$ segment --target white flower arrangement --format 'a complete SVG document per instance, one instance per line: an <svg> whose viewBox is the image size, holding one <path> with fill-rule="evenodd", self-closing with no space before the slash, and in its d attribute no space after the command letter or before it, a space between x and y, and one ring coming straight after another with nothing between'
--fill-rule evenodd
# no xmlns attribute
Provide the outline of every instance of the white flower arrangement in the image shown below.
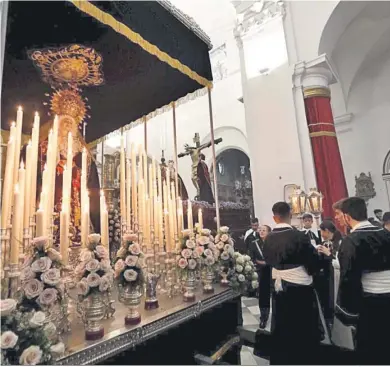
<svg viewBox="0 0 390 367"><path fill-rule="evenodd" d="M113 284L112 278L114 272L110 264L109 258L109 254L105 247L100 244L100 234L90 234L88 237L88 241L87 248L83 249L80 254L80 262L75 269L75 273L78 279L78 282L76 286L80 303L91 294L97 292L104 293L109 291Z"/></svg>
<svg viewBox="0 0 390 367"><path fill-rule="evenodd" d="M62 259L60 253L49 246L49 242L47 237L42 236L33 239L31 245L28 249L22 266L20 279L21 279L20 299L21 303L21 308L26 311L33 309L46 309L61 301L64 295L65 288L64 283L61 277Z"/></svg>
<svg viewBox="0 0 390 367"><path fill-rule="evenodd" d="M178 267L181 272L185 273L190 270L190 271L194 271L199 268L200 262L200 258L204 251L204 246L200 244L197 238L193 238L193 235L191 231L187 229L182 231L181 246L180 252L178 256L176 261Z"/></svg>
<svg viewBox="0 0 390 367"><path fill-rule="evenodd" d="M142 286L145 280L143 270L144 264L144 260L143 260L145 256L141 250L140 246L137 242L138 236L133 233L129 233L124 236L122 246L117 252L117 256L114 267L115 274L115 278L117 279L120 286L130 285L133 286Z"/></svg>
<svg viewBox="0 0 390 367"><path fill-rule="evenodd" d="M237 252L234 252L231 257L231 263L233 267L229 272L228 277L231 286L235 289L245 293L252 290L256 290L258 287L258 277L253 263L248 255L243 255Z"/></svg>
<svg viewBox="0 0 390 367"><path fill-rule="evenodd" d="M52 365L56 359L62 357L65 352L65 345L58 340L58 335L55 327L53 323L47 323L45 313L40 311L25 311L24 313L13 299L1 300L1 364L6 365Z"/></svg>

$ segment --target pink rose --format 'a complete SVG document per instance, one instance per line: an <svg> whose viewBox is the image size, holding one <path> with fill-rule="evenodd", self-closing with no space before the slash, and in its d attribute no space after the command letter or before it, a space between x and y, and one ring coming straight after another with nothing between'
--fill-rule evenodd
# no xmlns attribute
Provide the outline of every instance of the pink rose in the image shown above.
<svg viewBox="0 0 390 367"><path fill-rule="evenodd" d="M220 242L220 236L221 235L217 234L214 240L215 244L216 243Z"/></svg>
<svg viewBox="0 0 390 367"><path fill-rule="evenodd" d="M195 246L196 245L194 241L190 240L187 240L186 243L186 247L190 249L193 249Z"/></svg>
<svg viewBox="0 0 390 367"><path fill-rule="evenodd" d="M201 236L197 239L197 243L202 246L207 245L210 241L209 237L205 236Z"/></svg>
<svg viewBox="0 0 390 367"><path fill-rule="evenodd" d="M23 285L23 289L25 294L28 299L32 299L35 298L39 296L43 290L43 283L41 282L37 279L32 279L28 281Z"/></svg>
<svg viewBox="0 0 390 367"><path fill-rule="evenodd" d="M25 266L27 267L22 268L20 276L20 280L23 282L30 280L35 278L35 274L31 268L30 266Z"/></svg>
<svg viewBox="0 0 390 367"><path fill-rule="evenodd" d="M101 279L99 275L95 273L90 273L87 277L87 282L90 287L96 287L100 285L100 281Z"/></svg>
<svg viewBox="0 0 390 367"><path fill-rule="evenodd" d="M79 264L75 267L75 273L78 278L82 277L84 275L85 269L85 263L83 262Z"/></svg>
<svg viewBox="0 0 390 367"><path fill-rule="evenodd" d="M210 256L212 257L206 257L205 262L206 265L209 266L213 265L215 262L215 261L214 257Z"/></svg>
<svg viewBox="0 0 390 367"><path fill-rule="evenodd" d="M189 249L184 249L183 251L182 249L181 255L185 258L190 258L192 253L193 252Z"/></svg>
<svg viewBox="0 0 390 367"><path fill-rule="evenodd" d="M100 268L100 264L98 260L94 259L93 259L88 262L87 262L85 267L87 271L91 272L95 272L99 270Z"/></svg>
<svg viewBox="0 0 390 367"><path fill-rule="evenodd" d="M195 249L196 252L200 255L202 255L204 251L204 247L200 246L197 246Z"/></svg>
<svg viewBox="0 0 390 367"><path fill-rule="evenodd" d="M42 272L49 270L52 264L52 260L49 259L51 258L44 256L46 257L41 257L32 263L31 267L33 271L37 273Z"/></svg>
<svg viewBox="0 0 390 367"><path fill-rule="evenodd" d="M179 263L178 261L178 266L183 269L187 267L188 263L186 259L184 258L180 258Z"/></svg>
<svg viewBox="0 0 390 367"><path fill-rule="evenodd" d="M137 234L133 233L128 233L123 236L123 240L126 242L134 242L138 240L138 238Z"/></svg>
<svg viewBox="0 0 390 367"><path fill-rule="evenodd" d="M193 250L192 254L192 258L197 259L200 257L199 253L195 250Z"/></svg>
<svg viewBox="0 0 390 367"><path fill-rule="evenodd" d="M196 268L197 264L197 261L194 259L189 259L188 262L188 268L192 270Z"/></svg>
<svg viewBox="0 0 390 367"><path fill-rule="evenodd" d="M37 237L32 240L32 244L35 248L39 250L43 250L46 246L48 243L48 237L46 236L39 236L41 237Z"/></svg>
<svg viewBox="0 0 390 367"><path fill-rule="evenodd" d="M221 237L221 241L225 243L229 240L229 236L226 234L222 234Z"/></svg>
<svg viewBox="0 0 390 367"><path fill-rule="evenodd" d="M49 306L55 303L58 297L58 292L56 289L52 288L47 288L43 290L39 297L39 302L40 304L45 306Z"/></svg>
<svg viewBox="0 0 390 367"><path fill-rule="evenodd" d="M95 251L96 255L101 259L108 259L109 256L107 251L105 247L101 245L97 245L99 246L96 246Z"/></svg>
<svg viewBox="0 0 390 367"><path fill-rule="evenodd" d="M206 249L204 252L204 256L208 257L212 257L213 255L212 251L210 249Z"/></svg>
<svg viewBox="0 0 390 367"><path fill-rule="evenodd" d="M83 262L87 262L93 259L93 254L90 250L86 249L83 249L80 254L80 261Z"/></svg>

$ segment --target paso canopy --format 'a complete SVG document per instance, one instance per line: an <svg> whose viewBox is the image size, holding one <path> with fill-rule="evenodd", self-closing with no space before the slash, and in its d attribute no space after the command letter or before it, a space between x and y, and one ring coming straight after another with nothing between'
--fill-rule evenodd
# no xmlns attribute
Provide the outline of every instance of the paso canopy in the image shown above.
<svg viewBox="0 0 390 367"><path fill-rule="evenodd" d="M10 122L15 119L16 107L21 103L25 112L23 131L30 134L34 110L44 115L49 113L49 107L42 104L48 98L44 95L52 92L50 84L44 81L42 75L29 56L35 50L53 49L70 46L75 44L92 48L102 57L103 84L96 86L81 86L83 97L87 97L91 115L86 131L86 142L93 141L201 88L211 86L212 76L208 51L210 46L207 41L185 24L186 18L181 19L164 3L153 1L103 1L99 2L75 1L11 1L8 7L8 13L2 87L2 127L7 130Z"/></svg>

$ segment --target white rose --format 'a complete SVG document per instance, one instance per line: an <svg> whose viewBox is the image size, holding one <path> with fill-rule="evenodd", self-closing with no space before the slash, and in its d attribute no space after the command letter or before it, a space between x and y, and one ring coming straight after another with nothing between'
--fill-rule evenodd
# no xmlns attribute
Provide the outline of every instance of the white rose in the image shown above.
<svg viewBox="0 0 390 367"><path fill-rule="evenodd" d="M202 246L197 246L195 249L196 252L200 255L202 255L204 252L204 247Z"/></svg>
<svg viewBox="0 0 390 367"><path fill-rule="evenodd" d="M251 285L253 289L257 289L259 284L256 280L253 280L251 283Z"/></svg>
<svg viewBox="0 0 390 367"><path fill-rule="evenodd" d="M223 233L228 233L229 231L229 227L225 226L221 226L223 227L220 227L220 232Z"/></svg>
<svg viewBox="0 0 390 367"><path fill-rule="evenodd" d="M236 265L236 270L239 274L240 273L243 271L243 267L240 265Z"/></svg>
<svg viewBox="0 0 390 367"><path fill-rule="evenodd" d="M213 255L212 251L210 249L206 249L204 252L204 256L208 257L212 257Z"/></svg>
<svg viewBox="0 0 390 367"><path fill-rule="evenodd" d="M239 252L234 252L234 256L233 254L234 258L238 258L242 256L241 255Z"/></svg>
<svg viewBox="0 0 390 367"><path fill-rule="evenodd" d="M224 246L224 251L229 252L231 251L232 247L231 245L227 244Z"/></svg>
<svg viewBox="0 0 390 367"><path fill-rule="evenodd" d="M56 327L53 322L48 322L44 327L44 332L49 340L52 341L56 340L57 338L57 332Z"/></svg>
<svg viewBox="0 0 390 367"><path fill-rule="evenodd" d="M255 271L252 275L252 277L255 281L256 280L258 279L258 275Z"/></svg>
<svg viewBox="0 0 390 367"><path fill-rule="evenodd" d="M97 246L96 247L95 252L100 259L108 259L109 256L107 251L105 247L101 245Z"/></svg>
<svg viewBox="0 0 390 367"><path fill-rule="evenodd" d="M253 271L252 267L248 265L246 265L244 269L245 273L249 273L249 272Z"/></svg>
<svg viewBox="0 0 390 367"><path fill-rule="evenodd" d="M64 343L60 342L56 344L51 346L50 348L50 352L51 352L55 359L60 358L64 355L65 351L65 347Z"/></svg>
<svg viewBox="0 0 390 367"><path fill-rule="evenodd" d="M50 268L52 264L52 260L50 260L50 258L45 256L38 259L32 263L31 267L34 272L44 272L50 269Z"/></svg>
<svg viewBox="0 0 390 367"><path fill-rule="evenodd" d="M87 282L90 288L91 287L96 287L100 285L100 281L101 279L99 275L95 273L90 273L87 277Z"/></svg>
<svg viewBox="0 0 390 367"><path fill-rule="evenodd" d="M33 345L25 349L22 353L18 362L22 365L36 365L40 363L43 354L41 349L37 346Z"/></svg>
<svg viewBox="0 0 390 367"><path fill-rule="evenodd" d="M200 257L199 253L195 250L193 250L192 253L192 258L197 259Z"/></svg>
<svg viewBox="0 0 390 367"><path fill-rule="evenodd" d="M88 235L88 243L92 245L94 244L96 245L100 243L101 236L100 235L100 234L95 233Z"/></svg>
<svg viewBox="0 0 390 367"><path fill-rule="evenodd" d="M213 256L208 256L207 258L206 256L205 263L208 266L212 266L215 262L215 260Z"/></svg>
<svg viewBox="0 0 390 367"><path fill-rule="evenodd" d="M192 240L187 240L186 243L186 247L190 249L191 249L195 248L195 244L196 245L194 241Z"/></svg>
<svg viewBox="0 0 390 367"><path fill-rule="evenodd" d="M217 246L218 249L222 250L223 249L225 245L224 242L220 242L222 241L218 242L216 246Z"/></svg>
<svg viewBox="0 0 390 367"><path fill-rule="evenodd" d="M117 256L119 258L124 258L127 254L127 248L123 247L121 248L117 251L116 257Z"/></svg>
<svg viewBox="0 0 390 367"><path fill-rule="evenodd" d="M50 306L54 304L57 301L58 297L58 292L56 289L52 288L47 288L43 290L43 291L39 296L39 303L42 305L46 306Z"/></svg>
<svg viewBox="0 0 390 367"><path fill-rule="evenodd" d="M237 257L236 260L237 264L243 265L245 262L244 258L241 256Z"/></svg>
<svg viewBox="0 0 390 367"><path fill-rule="evenodd" d="M62 256L59 252L52 248L50 248L47 250L47 254L49 258L53 261L60 261L62 260Z"/></svg>
<svg viewBox="0 0 390 367"><path fill-rule="evenodd" d="M111 284L110 278L106 276L103 276L101 279L100 285L99 286L99 290L100 292L104 292L108 290L110 288Z"/></svg>
<svg viewBox="0 0 390 367"><path fill-rule="evenodd" d="M250 256L246 255L244 255L245 262L246 261L251 261L251 260Z"/></svg>
<svg viewBox="0 0 390 367"><path fill-rule="evenodd" d="M214 240L215 244L216 243L220 242L220 236L221 235L217 234Z"/></svg>
<svg viewBox="0 0 390 367"><path fill-rule="evenodd" d="M229 258L229 254L226 252L222 252L221 255L221 259L224 260L228 260Z"/></svg>
<svg viewBox="0 0 390 367"><path fill-rule="evenodd" d="M18 336L14 333L11 331L5 331L5 332L1 334L1 349L11 349L15 347L17 343L18 340Z"/></svg>
<svg viewBox="0 0 390 367"><path fill-rule="evenodd" d="M87 271L92 272L90 273L97 272L100 268L100 264L98 260L94 259L93 259L88 262L87 262L85 267Z"/></svg>
<svg viewBox="0 0 390 367"><path fill-rule="evenodd" d="M100 266L103 271L107 273L112 272L112 269L111 264L109 260L103 260L100 262Z"/></svg>
<svg viewBox="0 0 390 367"><path fill-rule="evenodd" d="M41 280L45 283L49 285L54 286L60 282L61 278L60 270L55 268L52 268L42 274L41 275Z"/></svg>
<svg viewBox="0 0 390 367"><path fill-rule="evenodd" d="M126 265L132 267L136 266L138 259L138 258L139 257L130 255L126 257L125 262Z"/></svg>
<svg viewBox="0 0 390 367"><path fill-rule="evenodd" d="M16 309L17 303L14 299L9 298L9 299L2 300L0 301L1 309L1 317L5 317L8 316Z"/></svg>
<svg viewBox="0 0 390 367"><path fill-rule="evenodd" d="M238 277L238 281L240 282L244 282L245 280L245 276L243 274L239 274Z"/></svg>
<svg viewBox="0 0 390 367"><path fill-rule="evenodd" d="M136 280L138 276L137 272L135 270L131 269L124 271L124 277L126 281L131 282Z"/></svg>
<svg viewBox="0 0 390 367"><path fill-rule="evenodd" d="M194 259L189 259L188 262L188 268L192 270L196 268L197 264L197 261Z"/></svg>
<svg viewBox="0 0 390 367"><path fill-rule="evenodd" d="M229 240L229 236L228 235L224 233L224 234L221 235L221 241L225 243Z"/></svg>
<svg viewBox="0 0 390 367"><path fill-rule="evenodd" d="M209 229L202 229L201 231L201 235L204 236L208 236L206 237L210 236L211 232Z"/></svg>
<svg viewBox="0 0 390 367"><path fill-rule="evenodd" d="M93 254L90 250L86 249L83 249L80 254L80 261L83 263L85 263L93 259Z"/></svg>
<svg viewBox="0 0 390 367"><path fill-rule="evenodd" d="M39 236L41 237L37 237L32 240L32 245L38 250L44 250L48 243L48 237L46 236Z"/></svg>
<svg viewBox="0 0 390 367"><path fill-rule="evenodd" d="M33 259L30 257L25 256L24 261L24 263L22 265L22 269L28 266L31 266Z"/></svg>
<svg viewBox="0 0 390 367"><path fill-rule="evenodd" d="M28 281L23 285L23 289L25 294L28 299L32 299L39 296L43 290L43 283L36 279L32 279Z"/></svg>
<svg viewBox="0 0 390 367"><path fill-rule="evenodd" d="M200 236L197 240L198 244L203 246L209 243L210 242L210 238L205 236Z"/></svg>
<svg viewBox="0 0 390 367"><path fill-rule="evenodd" d="M39 312L35 312L29 322L30 326L34 328L37 328L43 326L46 318L45 313L41 311L37 311Z"/></svg>
<svg viewBox="0 0 390 367"><path fill-rule="evenodd" d="M77 283L77 292L79 295L86 296L88 293L90 288L87 282L83 280L81 280L81 281Z"/></svg>
<svg viewBox="0 0 390 367"><path fill-rule="evenodd" d="M187 259L191 257L192 253L193 252L189 249L185 249L183 250L182 250L181 254L184 258L188 258Z"/></svg>
<svg viewBox="0 0 390 367"><path fill-rule="evenodd" d="M80 278L84 275L85 271L85 263L83 262L79 264L75 267L75 273L78 278Z"/></svg>
<svg viewBox="0 0 390 367"><path fill-rule="evenodd" d="M138 240L138 238L137 234L133 233L128 233L130 234L126 234L123 236L123 240L126 242L134 242Z"/></svg>
<svg viewBox="0 0 390 367"><path fill-rule="evenodd" d="M141 251L140 248L139 244L135 243L133 243L133 244L129 246L129 251L134 255L139 255Z"/></svg>
<svg viewBox="0 0 390 367"><path fill-rule="evenodd" d="M27 267L22 268L20 276L20 280L23 282L30 280L35 278L35 274L33 270L32 270L30 266L25 266Z"/></svg>

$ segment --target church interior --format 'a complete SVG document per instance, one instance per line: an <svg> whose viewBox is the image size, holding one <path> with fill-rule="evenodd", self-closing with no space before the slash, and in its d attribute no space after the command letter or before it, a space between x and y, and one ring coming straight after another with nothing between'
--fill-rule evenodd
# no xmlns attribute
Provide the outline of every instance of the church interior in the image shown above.
<svg viewBox="0 0 390 367"><path fill-rule="evenodd" d="M264 325L258 298L262 286L256 262L248 250L248 231L261 232L261 227L276 228L273 204L286 201L291 209L291 227L305 231L305 214L310 213L314 233L321 239L323 220L334 222L338 233L347 234L346 223L338 222L334 204L350 196L365 200L369 220L386 228L386 215L390 210L390 104L388 94L390 82L390 1L243 0L75 1L1 1L1 292L2 364L48 364L75 365L88 364L193 365L198 364L269 365L274 303L267 306L270 310ZM320 353L323 364L356 364L354 328L345 327L336 318L330 329L323 309L318 320L324 332ZM341 265L333 258L334 287L330 301L336 303Z"/></svg>

